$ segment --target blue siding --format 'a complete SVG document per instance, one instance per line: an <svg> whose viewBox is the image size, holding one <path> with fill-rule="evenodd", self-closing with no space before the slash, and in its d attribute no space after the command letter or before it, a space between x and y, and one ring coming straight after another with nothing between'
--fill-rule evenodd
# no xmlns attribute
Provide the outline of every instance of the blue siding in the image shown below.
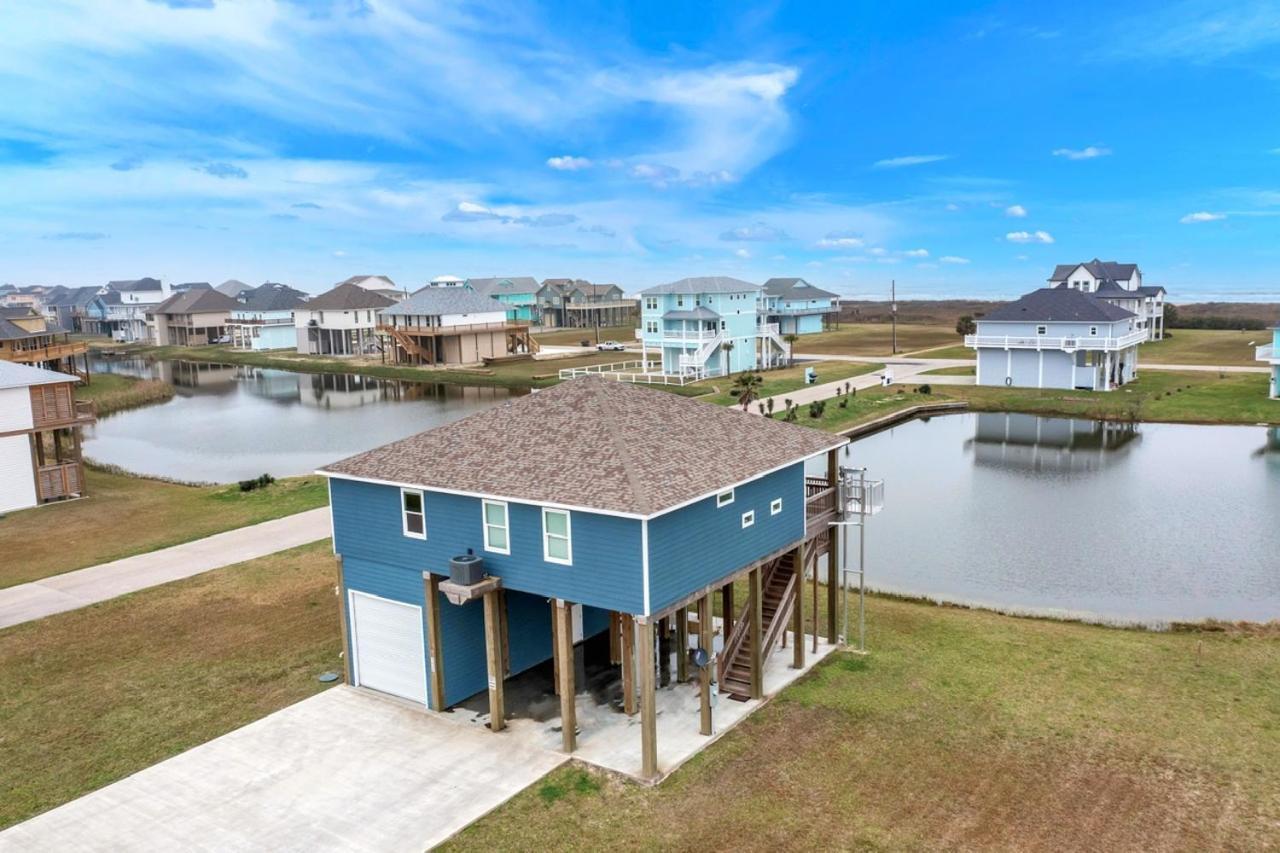
<svg viewBox="0 0 1280 853"><path fill-rule="evenodd" d="M737 487L733 504L718 508L714 496L649 521L650 613L659 610L686 595L802 538L804 534L804 463L797 463L767 476ZM755 524L746 530L741 527L741 515L748 510L755 511ZM770 502L777 498L783 498L783 512L770 516Z"/></svg>

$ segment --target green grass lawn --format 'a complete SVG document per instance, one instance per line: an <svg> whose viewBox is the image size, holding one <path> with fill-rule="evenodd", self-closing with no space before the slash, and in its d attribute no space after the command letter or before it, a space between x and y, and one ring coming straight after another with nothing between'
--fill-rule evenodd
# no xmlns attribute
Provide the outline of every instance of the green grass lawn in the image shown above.
<svg viewBox="0 0 1280 853"><path fill-rule="evenodd" d="M333 593L335 570L329 542L321 542L0 631L0 791L0 827L6 826L136 772L324 689L315 676L326 670L341 671L337 600Z"/></svg>
<svg viewBox="0 0 1280 853"><path fill-rule="evenodd" d="M864 323L860 324L841 324L839 329L800 336L793 346L794 352L806 354L825 354L875 356L890 355L892 350L892 326L886 323ZM954 330L940 325L908 324L899 323L897 329L898 355L927 348L955 344L958 338Z"/></svg>
<svg viewBox="0 0 1280 853"><path fill-rule="evenodd" d="M1257 849L1275 844L1280 808L1280 630L1150 633L1028 619L872 597L868 604L868 658L841 653L821 665L653 789L574 764L560 769L461 833L447 850L538 849L1005 849Z"/></svg>
<svg viewBox="0 0 1280 853"><path fill-rule="evenodd" d="M805 370L810 367L814 368L817 376L816 384L823 384L849 378L883 369L883 365L852 362L830 361L817 362L760 372L764 382L758 391L761 399L805 387ZM699 398L720 405L737 405L737 397L731 392L733 377L706 380L685 387L698 390L707 395Z"/></svg>
<svg viewBox="0 0 1280 853"><path fill-rule="evenodd" d="M1139 350L1140 363L1161 363L1211 365L1260 366L1254 359L1254 347L1271 342L1270 333L1266 331L1240 331L1176 329L1168 331L1165 339L1142 344Z"/></svg>
<svg viewBox="0 0 1280 853"><path fill-rule="evenodd" d="M966 376L976 376L976 365L964 366L934 369L922 372L920 375Z"/></svg>
<svg viewBox="0 0 1280 853"><path fill-rule="evenodd" d="M92 376L90 383L81 383L76 386L75 395L77 399L94 401L98 416L165 401L173 397L175 389L169 383L158 380L144 379L116 374L101 373Z"/></svg>
<svg viewBox="0 0 1280 853"><path fill-rule="evenodd" d="M975 350L962 345L953 345L914 352L910 355L931 359L953 359L976 360Z"/></svg>
<svg viewBox="0 0 1280 853"><path fill-rule="evenodd" d="M314 476L282 479L264 489L241 493L237 485L189 486L142 478L86 466L87 497L73 501L50 504L9 514L0 519L0 588L197 539L211 534L327 505L327 487L322 477Z"/></svg>

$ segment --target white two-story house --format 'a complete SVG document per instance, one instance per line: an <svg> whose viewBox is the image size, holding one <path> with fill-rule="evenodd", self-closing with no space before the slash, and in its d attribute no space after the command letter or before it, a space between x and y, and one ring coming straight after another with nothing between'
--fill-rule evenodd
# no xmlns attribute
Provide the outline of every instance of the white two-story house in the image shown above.
<svg viewBox="0 0 1280 853"><path fill-rule="evenodd" d="M105 331L116 341L124 342L151 341L147 318L149 311L169 298L171 292L159 279L145 277L135 280L117 280L107 282L105 289L109 298L105 299L107 308L104 324Z"/></svg>
<svg viewBox="0 0 1280 853"><path fill-rule="evenodd" d="M688 278L649 288L641 292L641 327L637 333L647 360L651 351L660 354L662 374L696 379L779 365L789 357L789 346L780 335L777 325L764 322L761 286L730 277L716 276Z"/></svg>
<svg viewBox="0 0 1280 853"><path fill-rule="evenodd" d="M977 334L965 336L965 345L977 351L977 385L1105 391L1117 388L1137 377L1138 347L1148 337L1135 314L1081 290L1062 288L1043 288L1027 294L988 313L977 321Z"/></svg>
<svg viewBox="0 0 1280 853"><path fill-rule="evenodd" d="M1158 285L1144 285L1141 271L1137 265L1096 259L1076 264L1057 265L1048 281L1050 287L1076 290L1087 293L1136 314L1138 328L1147 331L1147 340L1161 340L1164 336L1164 304L1166 300L1166 288Z"/></svg>

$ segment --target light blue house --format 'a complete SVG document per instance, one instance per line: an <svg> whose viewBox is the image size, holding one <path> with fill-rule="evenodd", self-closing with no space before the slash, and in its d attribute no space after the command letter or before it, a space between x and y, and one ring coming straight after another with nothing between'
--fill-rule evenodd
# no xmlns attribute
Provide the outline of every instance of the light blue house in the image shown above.
<svg viewBox="0 0 1280 853"><path fill-rule="evenodd" d="M295 348L297 343L294 316L295 309L304 304L306 294L284 284L268 282L258 287L242 291L236 298L240 305L231 311L227 327L233 348L256 351Z"/></svg>
<svg viewBox="0 0 1280 853"><path fill-rule="evenodd" d="M747 577L758 601L770 605L744 610L728 633L720 663L721 691L759 697L764 658L797 608L804 567L813 565L834 513L834 492L824 480L805 477L805 459L835 453L846 439L625 383L585 376L328 466L335 550L339 561L349 682L443 711L476 693L489 692L490 728L504 726L503 681L555 658L565 749L574 749L575 694L573 644L607 633L611 659L620 666L622 712L641 715L646 775L656 775L654 690L655 643L684 637L695 609L711 633L710 595L722 592L726 613L734 615L732 582ZM472 577L450 577L451 560L482 561Z"/></svg>
<svg viewBox="0 0 1280 853"><path fill-rule="evenodd" d="M1138 326L1136 314L1077 289L1043 288L1027 294L1015 301L1001 306L977 320L977 334L965 336L965 345L977 351L977 384L984 385L1108 391L1137 378L1138 346L1147 339L1147 330Z"/></svg>
<svg viewBox="0 0 1280 853"><path fill-rule="evenodd" d="M1269 394L1272 399L1280 399L1280 325L1272 329L1273 340L1270 345L1259 346L1256 351L1256 359L1269 364L1271 368L1271 374L1269 386Z"/></svg>
<svg viewBox="0 0 1280 853"><path fill-rule="evenodd" d="M801 335L823 331L828 317L834 317L839 312L839 300L836 294L817 287L800 278L772 278L764 283L763 294L764 313L767 323L777 324L782 335L794 334Z"/></svg>
<svg viewBox="0 0 1280 853"><path fill-rule="evenodd" d="M638 333L647 361L651 352L660 354L662 374L696 379L776 366L789 358L789 346L782 337L777 325L768 323L762 311L762 287L731 277L690 277L641 291L641 327Z"/></svg>
<svg viewBox="0 0 1280 853"><path fill-rule="evenodd" d="M467 278L463 286L482 296L493 298L507 306L507 320L521 322L534 322L540 320L540 314L538 306L538 292L542 286L533 278L528 276L517 276L513 277L481 278Z"/></svg>

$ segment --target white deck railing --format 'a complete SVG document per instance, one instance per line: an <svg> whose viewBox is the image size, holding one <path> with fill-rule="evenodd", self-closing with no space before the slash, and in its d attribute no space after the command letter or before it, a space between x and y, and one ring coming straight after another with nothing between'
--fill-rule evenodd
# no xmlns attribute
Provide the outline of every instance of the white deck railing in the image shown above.
<svg viewBox="0 0 1280 853"><path fill-rule="evenodd" d="M1276 353L1274 345L1264 345L1256 347L1255 352L1255 360L1267 362L1275 362L1280 359L1280 354Z"/></svg>
<svg viewBox="0 0 1280 853"><path fill-rule="evenodd" d="M717 330L690 330L686 331L674 330L664 330L661 337L666 340L703 341L712 340L721 333Z"/></svg>
<svg viewBox="0 0 1280 853"><path fill-rule="evenodd" d="M1084 336L1069 337L965 335L964 346L972 348L988 348L1074 351L1079 350L1095 350L1116 351L1141 343L1147 339L1149 333L1145 330L1137 330L1118 337Z"/></svg>

